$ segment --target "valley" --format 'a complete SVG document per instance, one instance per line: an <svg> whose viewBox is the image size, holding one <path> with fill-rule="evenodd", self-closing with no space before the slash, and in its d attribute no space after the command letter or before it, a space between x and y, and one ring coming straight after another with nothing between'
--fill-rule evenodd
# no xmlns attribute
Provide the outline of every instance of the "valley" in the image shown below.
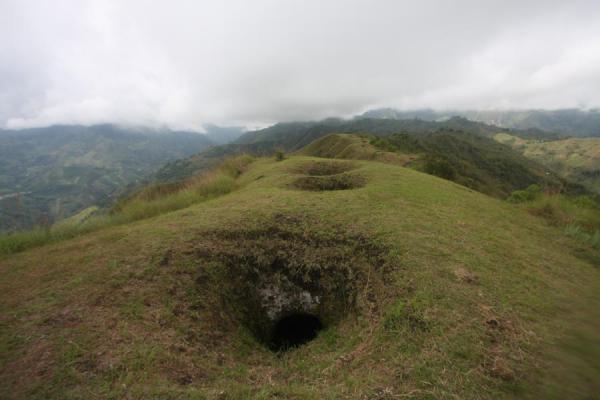
<svg viewBox="0 0 600 400"><path fill-rule="evenodd" d="M7 232L49 225L91 206L107 207L126 191L127 187L139 185L151 174L168 161L190 155L212 145L211 141L203 135L195 133L127 129L109 125L100 125L91 127L73 126L59 126L18 131L0 130L0 232Z"/></svg>
<svg viewBox="0 0 600 400"><path fill-rule="evenodd" d="M499 133L493 137L497 141L511 146L525 156L536 161L569 179L580 183L596 193L600 193L600 138L572 138L557 140L528 140L507 134Z"/></svg>

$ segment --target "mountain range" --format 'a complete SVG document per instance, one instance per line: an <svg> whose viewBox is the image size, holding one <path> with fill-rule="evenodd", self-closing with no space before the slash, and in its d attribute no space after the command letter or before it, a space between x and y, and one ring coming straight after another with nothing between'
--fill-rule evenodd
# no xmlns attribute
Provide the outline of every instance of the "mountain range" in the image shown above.
<svg viewBox="0 0 600 400"><path fill-rule="evenodd" d="M461 116L471 120L493 125L500 127L525 131L531 130L534 135L536 130L543 130L545 138L549 138L552 133L562 136L587 137L600 137L600 110L596 109L587 110L575 109L541 110L489 110L485 111L479 110L459 110L439 111L428 109L412 111L406 111L389 108L382 108L368 111L362 114L359 118L408 119L415 118L432 121L444 120L456 116Z"/></svg>
<svg viewBox="0 0 600 400"><path fill-rule="evenodd" d="M0 231L11 231L46 225L79 213L83 219L100 209L106 211L120 198L127 197L149 183L158 184L183 181L216 166L225 158L241 154L264 156L279 151L289 153L297 152L315 140L331 134L356 134L364 136L378 149L405 155L405 166L442 176L484 193L504 198L514 191L535 183L571 193L598 193L600 161L595 152L581 151L570 154L568 171L554 149L533 155L500 139L514 136L522 141L556 143L542 148L559 148L558 142L568 136L591 136L585 146L595 145L594 135L600 125L597 111L566 110L550 111L480 111L448 112L425 110L411 112L378 108L349 120L332 118L320 121L291 122L279 123L263 129L245 132L243 128L205 125L206 135L166 129L126 128L113 125L79 126L57 126L16 131L0 131Z"/></svg>

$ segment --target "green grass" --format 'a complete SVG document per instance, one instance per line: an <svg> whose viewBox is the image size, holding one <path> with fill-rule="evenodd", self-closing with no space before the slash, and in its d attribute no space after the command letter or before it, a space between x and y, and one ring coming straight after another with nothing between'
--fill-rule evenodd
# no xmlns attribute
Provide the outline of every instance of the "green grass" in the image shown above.
<svg viewBox="0 0 600 400"><path fill-rule="evenodd" d="M254 158L244 155L226 160L214 170L195 177L176 185L166 185L169 189L159 186L151 186L120 202L109 215L93 217L86 217L79 223L75 220L59 223L51 227L42 227L29 230L0 236L0 256L12 254L34 247L65 240L76 236L112 226L124 224L188 207L195 203L208 200L229 193L237 188L236 179ZM91 213L98 209L90 208L83 211Z"/></svg>
<svg viewBox="0 0 600 400"><path fill-rule="evenodd" d="M508 202L516 204L530 213L543 219L550 225L563 228L565 234L591 246L593 249L600 250L600 205L597 200L587 195L577 196L569 196L561 194L553 194L543 193L539 185L532 185L526 189L514 191L507 199Z"/></svg>
<svg viewBox="0 0 600 400"><path fill-rule="evenodd" d="M600 230L600 207L596 201L587 196L582 196L574 197L557 194L558 195L541 195L529 202L524 203L530 212L544 214L544 210L548 211L550 217L555 217L548 220L551 224L558 225L570 225L575 224L589 230Z"/></svg>
<svg viewBox="0 0 600 400"><path fill-rule="evenodd" d="M526 204L516 205L494 199L453 183L406 168L377 162L353 161L352 172L364 177L365 185L352 190L300 191L289 186L320 158L292 156L283 160L257 159L236 179L237 190L183 209L92 232L0 260L0 398L15 399L151 398L172 399L395 399L514 399L590 399L599 393L600 341L600 271L590 257L582 257L582 243L528 211ZM324 273L324 286L347 279L339 289L356 296L356 303L340 312L333 307L323 311L332 321L312 343L282 354L271 353L249 328L248 319L261 314L242 314L251 305L243 301L252 290L254 269L272 265L284 274L290 270L311 281L311 271Z"/></svg>
<svg viewBox="0 0 600 400"><path fill-rule="evenodd" d="M83 210L72 216L65 219L59 221L57 224L64 225L79 225L98 213L101 209L97 206L91 206Z"/></svg>
<svg viewBox="0 0 600 400"><path fill-rule="evenodd" d="M307 156L341 159L368 160L379 161L404 166L418 157L414 154L403 154L395 152L382 150L376 147L371 143L372 138L365 136L350 134L331 134L314 141L296 153Z"/></svg>
<svg viewBox="0 0 600 400"><path fill-rule="evenodd" d="M488 137L477 134L450 129L421 134L407 133L392 134L386 137L373 137L370 143L379 148L394 152L417 155L409 165L417 170L450 180L483 193L500 198L504 198L514 190L534 184L554 187L561 184L555 176L546 173L543 167L518 153Z"/></svg>

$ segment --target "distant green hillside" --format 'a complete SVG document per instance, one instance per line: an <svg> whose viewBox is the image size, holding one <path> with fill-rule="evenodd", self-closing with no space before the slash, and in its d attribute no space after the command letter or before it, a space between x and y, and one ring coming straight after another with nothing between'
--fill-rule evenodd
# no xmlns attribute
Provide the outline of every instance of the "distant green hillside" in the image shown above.
<svg viewBox="0 0 600 400"><path fill-rule="evenodd" d="M500 132L510 132L503 129L467 120L463 118L455 118L442 122L434 122L415 119L405 120L361 119L347 120L331 119L315 122L280 123L264 129L247 132L234 142L230 144L209 149L186 159L178 160L165 166L155 176L156 181L174 181L184 179L198 172L214 166L224 157L244 153L256 155L268 155L277 150L292 152L299 150L316 140L332 133L352 133L385 136L398 133L431 133L443 129L449 129L491 137Z"/></svg>
<svg viewBox="0 0 600 400"><path fill-rule="evenodd" d="M442 111L429 110L407 111L385 108L368 111L360 117L365 118L402 119L417 118L432 121L441 121L456 116L462 116L470 120L521 131L518 135L523 137L538 138L556 138L560 136L595 137L600 136L600 110L580 110L576 109L542 110L501 111L497 110L481 111L464 110Z"/></svg>
<svg viewBox="0 0 600 400"><path fill-rule="evenodd" d="M514 136L501 133L494 137L497 141L511 146L525 156L534 160L573 181L579 183L600 195L600 138L574 138L549 141L527 140Z"/></svg>
<svg viewBox="0 0 600 400"><path fill-rule="evenodd" d="M553 173L549 173L543 166L496 142L483 136L450 130L442 131L433 133L419 134L395 134L384 137L341 134L329 135L312 143L300 152L302 154L323 157L352 159L375 160L412 167L418 170L450 180L483 193L502 198L506 197L515 190L525 188L534 183L555 191L571 193L583 193L584 189L572 184Z"/></svg>
<svg viewBox="0 0 600 400"><path fill-rule="evenodd" d="M93 205L105 205L111 203L122 188L138 183L168 161L192 155L212 144L205 136L196 133L126 129L108 125L88 126L58 126L17 131L0 131L0 232L47 224L74 214Z"/></svg>
<svg viewBox="0 0 600 400"><path fill-rule="evenodd" d="M179 210L120 225L108 225L99 230L0 259L0 399L190 399L296 399L301 400L354 399L510 399L593 400L600 391L600 275L598 250L546 222L547 210L538 217L522 207L475 192L452 182L396 165L372 161L328 159L287 154L286 160L246 158L243 170L227 176L228 188L216 194L213 180L188 188L190 197L211 184L210 196L196 195ZM340 137L331 153L356 157L370 156L372 148L360 138ZM148 210L154 205L156 190L144 192ZM324 142L310 151L327 151Z"/></svg>
<svg viewBox="0 0 600 400"><path fill-rule="evenodd" d="M380 149L374 146L373 142L373 138L365 135L347 134L331 134L316 140L296 153L298 154L317 157L341 159L368 160L378 161L400 165L408 165L408 163L418 157L416 154L393 152Z"/></svg>
<svg viewBox="0 0 600 400"><path fill-rule="evenodd" d="M268 128L247 133L231 144L212 148L186 159L176 161L160 169L155 177L158 182L170 182L180 180L212 167L225 157L243 153L260 156L273 154L277 150L289 152L299 151L309 145L308 155L342 158L357 158L383 161L403 165L410 165L422 171L449 179L481 192L503 198L515 190L523 189L534 183L570 193L584 193L584 189L561 178L536 162L524 157L509 147L496 142L492 138L499 133L507 134L514 132L461 118L452 118L443 122L427 121L417 119L405 120L384 119L326 120L321 122L292 123L278 124ZM342 135L357 134L369 137L369 145L379 149L367 149L363 138L361 143ZM360 153L365 151L371 154L359 156L340 153ZM332 134L336 134L335 139L327 138Z"/></svg>
<svg viewBox="0 0 600 400"><path fill-rule="evenodd" d="M240 137L236 142L237 144L277 143L287 150L296 150L305 146L314 140L330 133L367 133L384 136L396 133L429 133L444 129L451 129L491 137L498 132L509 132L508 130L458 117L454 117L443 121L431 121L419 119L397 119L359 118L348 120L331 119L315 122L289 123L281 123L261 130L248 132Z"/></svg>
<svg viewBox="0 0 600 400"><path fill-rule="evenodd" d="M540 129L549 132L555 132L565 136L588 137L596 137L600 136L600 110L592 110L586 111L574 109L566 109L562 110L537 110L515 111L500 112L496 111L482 112L472 112L464 115L468 118L505 127L515 129Z"/></svg>

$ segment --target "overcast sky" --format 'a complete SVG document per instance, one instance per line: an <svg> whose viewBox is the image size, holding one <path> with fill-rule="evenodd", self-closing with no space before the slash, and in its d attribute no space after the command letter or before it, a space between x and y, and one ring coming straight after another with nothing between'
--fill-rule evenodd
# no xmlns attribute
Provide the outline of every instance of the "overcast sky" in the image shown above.
<svg viewBox="0 0 600 400"><path fill-rule="evenodd" d="M600 107L600 1L519 1L451 0L444 1L356 0L147 0L0 0L0 126L14 128L62 123L85 123L113 122L141 125L166 125L176 128L199 129L203 123L256 126L282 121L353 115L377 107L454 109Z"/></svg>

